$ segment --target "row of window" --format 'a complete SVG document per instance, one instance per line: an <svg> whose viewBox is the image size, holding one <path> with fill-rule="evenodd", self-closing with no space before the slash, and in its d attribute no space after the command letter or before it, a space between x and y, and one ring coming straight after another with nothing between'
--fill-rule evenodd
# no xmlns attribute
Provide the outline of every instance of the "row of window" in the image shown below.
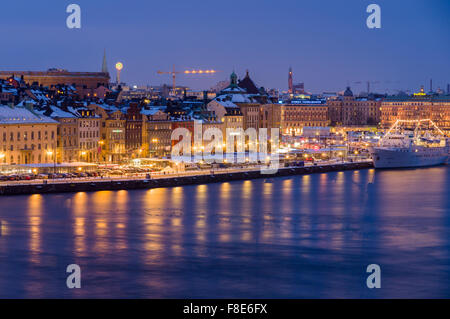
<svg viewBox="0 0 450 319"><path fill-rule="evenodd" d="M80 132L80 138L92 138L99 137L99 131L84 131Z"/></svg>
<svg viewBox="0 0 450 319"><path fill-rule="evenodd" d="M33 154L29 156L21 156L19 155L15 157L12 154L10 157L10 164L27 164L36 163L34 164L42 163L42 156L40 153L36 158ZM44 156L44 161L45 163L49 163L53 162L53 158L49 156ZM7 157L5 156L3 159L3 163L6 164ZM34 160L37 159L37 161Z"/></svg>
<svg viewBox="0 0 450 319"><path fill-rule="evenodd" d="M17 145L15 146L12 144L8 146L4 144L2 148L4 153L5 152L8 150L10 151L19 150L36 150L34 149L40 150L42 149L42 145L40 144L34 145L36 144L31 144L29 149L28 147L28 144L24 144L23 146ZM48 150L48 144L44 144L44 150Z"/></svg>
<svg viewBox="0 0 450 319"><path fill-rule="evenodd" d="M9 135L9 141L12 142L15 140L14 138L16 135L16 141L21 141L22 137L22 133L23 135L23 140L26 141L30 138L32 140L36 140L34 139L41 140L42 138L42 134L41 130L36 132L32 131L31 132L25 131L24 133L20 132L14 133L16 132L10 132ZM5 132L3 132L2 137L3 142L7 141L8 134ZM43 134L45 140L47 140L49 135L48 131L44 131ZM55 139L55 131L51 131L51 139Z"/></svg>

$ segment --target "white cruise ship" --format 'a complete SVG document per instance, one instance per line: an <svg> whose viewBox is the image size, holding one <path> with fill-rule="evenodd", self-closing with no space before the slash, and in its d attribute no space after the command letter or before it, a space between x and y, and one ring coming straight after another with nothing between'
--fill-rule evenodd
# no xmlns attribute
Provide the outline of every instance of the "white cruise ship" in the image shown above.
<svg viewBox="0 0 450 319"><path fill-rule="evenodd" d="M424 135L418 134L418 128L413 132L392 133L392 127L385 136L380 141L379 145L370 148L370 153L374 163L375 168L396 168L419 167L439 165L445 163L449 156L449 148L444 137L440 137L432 136L428 133ZM423 120L417 122L428 121L430 120ZM394 126L399 124L398 120ZM438 131L443 135L442 131ZM435 124L430 121L433 125Z"/></svg>

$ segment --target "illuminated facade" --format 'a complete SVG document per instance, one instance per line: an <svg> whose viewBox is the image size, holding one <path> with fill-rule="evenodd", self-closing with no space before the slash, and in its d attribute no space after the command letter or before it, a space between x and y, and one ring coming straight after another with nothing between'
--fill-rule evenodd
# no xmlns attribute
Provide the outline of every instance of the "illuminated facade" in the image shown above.
<svg viewBox="0 0 450 319"><path fill-rule="evenodd" d="M373 97L366 98L360 97L355 97L348 86L343 95L333 99L328 99L330 121L332 125L354 126L373 125L378 125L380 118L380 110L382 99Z"/></svg>
<svg viewBox="0 0 450 319"><path fill-rule="evenodd" d="M120 163L126 155L125 146L125 127L126 123L125 116L120 110L113 106L90 104L87 109L93 110L100 118L100 138L99 142L100 156L99 160L103 162Z"/></svg>
<svg viewBox="0 0 450 319"><path fill-rule="evenodd" d="M52 163L56 161L57 131L58 122L48 117L36 113L30 105L23 107L13 107L0 105L0 163L7 164L24 164L47 163Z"/></svg>
<svg viewBox="0 0 450 319"><path fill-rule="evenodd" d="M78 122L76 117L72 115L66 115L68 116L59 117L55 118L59 121L58 132L58 162L71 162L78 161L79 157L78 129Z"/></svg>
<svg viewBox="0 0 450 319"><path fill-rule="evenodd" d="M412 96L392 96L387 98L382 102L381 109L381 126L384 128L388 128L394 124L397 119L404 120L430 119L440 128L450 133L450 95L427 95L419 92Z"/></svg>
<svg viewBox="0 0 450 319"><path fill-rule="evenodd" d="M78 110L79 115L77 118L79 150L79 161L86 162L99 162L99 155L101 152L100 143L99 145L100 137L100 117L96 115L94 111L88 109L84 110Z"/></svg>
<svg viewBox="0 0 450 319"><path fill-rule="evenodd" d="M329 126L330 122L328 114L328 106L325 100L306 100L296 103L284 104L280 105L281 109L281 130L282 134L293 135L301 135L303 127L322 127Z"/></svg>
<svg viewBox="0 0 450 319"><path fill-rule="evenodd" d="M169 155L171 151L172 141L171 142L172 126L172 122L169 117L168 114L160 110L155 110L154 112L150 112L147 114L148 118L147 127L147 135L149 148L149 152L150 156L160 157Z"/></svg>

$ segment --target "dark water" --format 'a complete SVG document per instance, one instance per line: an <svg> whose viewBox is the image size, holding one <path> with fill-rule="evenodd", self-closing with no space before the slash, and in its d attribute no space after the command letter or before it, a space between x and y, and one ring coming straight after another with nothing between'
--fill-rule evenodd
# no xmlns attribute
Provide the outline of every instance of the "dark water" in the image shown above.
<svg viewBox="0 0 450 319"><path fill-rule="evenodd" d="M381 171L366 170L248 181L137 191L130 191L0 197L0 218L2 222L0 242L0 297L90 297L201 298L205 297L268 298L333 298L450 297L450 167L438 167L426 169ZM66 266L74 263L80 265L82 272L82 289L70 289L66 287ZM381 266L381 289L367 289L366 284L366 266L373 263Z"/></svg>

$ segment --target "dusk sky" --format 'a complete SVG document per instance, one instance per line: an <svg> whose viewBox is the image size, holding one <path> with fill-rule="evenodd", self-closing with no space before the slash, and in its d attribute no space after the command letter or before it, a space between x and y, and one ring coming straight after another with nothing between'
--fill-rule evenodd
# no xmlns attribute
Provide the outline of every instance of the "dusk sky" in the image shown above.
<svg viewBox="0 0 450 319"><path fill-rule="evenodd" d="M356 93L366 88L366 84L354 84L359 81L380 81L372 86L375 91L384 92L389 89L417 90L422 84L429 90L429 79L433 78L434 88L445 88L450 81L450 0L412 0L404 1L382 0L311 1L295 0L239 0L217 1L195 0L149 1L87 0L57 1L42 0L38 1L3 1L0 12L0 33L1 39L0 70L45 70L51 67L63 68L72 71L100 71L104 47L106 51L109 69L115 80L114 62L123 61L122 80L130 84L152 84L171 83L169 75L157 75L156 70L171 70L173 63L178 70L190 68L216 69L222 71L214 76L179 76L177 83L197 89L206 89L227 78L234 68L239 77L244 77L246 68L258 86L286 90L288 69L291 65L294 72L294 82L304 82L306 91L318 92L343 90L349 83ZM65 22L68 15L65 9L69 3L80 4L82 11L82 29L68 29ZM366 25L366 6L372 3L381 5L381 29L368 29Z"/></svg>

